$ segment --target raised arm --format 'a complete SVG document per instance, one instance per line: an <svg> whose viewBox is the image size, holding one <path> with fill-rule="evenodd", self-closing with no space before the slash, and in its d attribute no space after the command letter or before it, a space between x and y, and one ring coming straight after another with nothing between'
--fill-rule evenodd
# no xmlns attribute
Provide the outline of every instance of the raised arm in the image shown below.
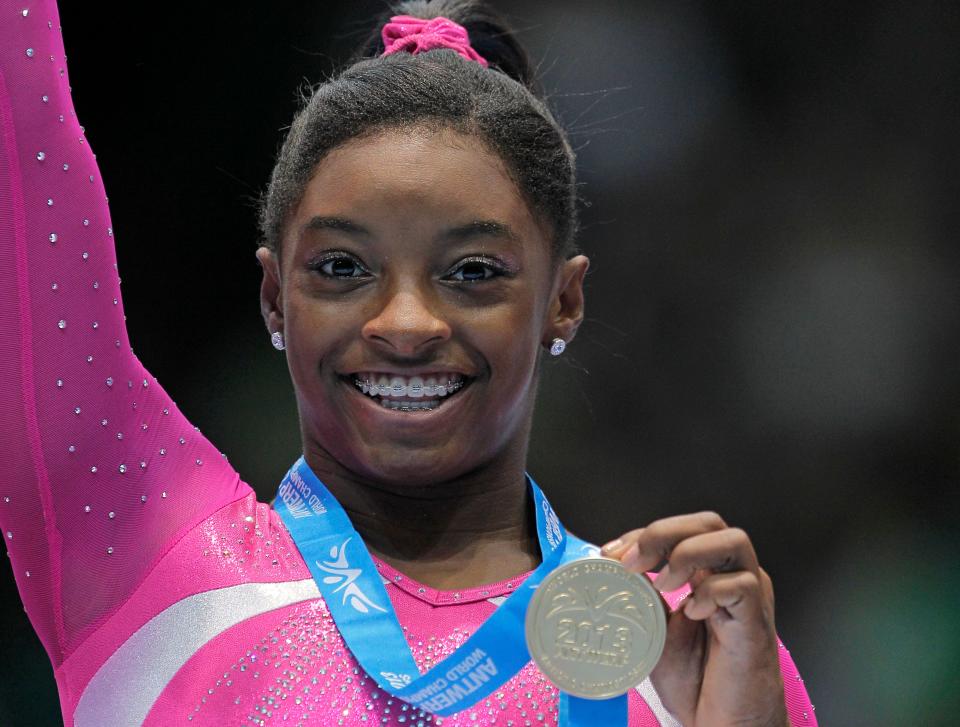
<svg viewBox="0 0 960 727"><path fill-rule="evenodd" d="M24 605L55 666L120 605L159 558L187 530L211 512L250 492L215 448L192 427L132 353L125 329L111 225L103 183L72 105L57 8L53 0L0 0L0 287L3 297L0 319L0 525Z"/></svg>

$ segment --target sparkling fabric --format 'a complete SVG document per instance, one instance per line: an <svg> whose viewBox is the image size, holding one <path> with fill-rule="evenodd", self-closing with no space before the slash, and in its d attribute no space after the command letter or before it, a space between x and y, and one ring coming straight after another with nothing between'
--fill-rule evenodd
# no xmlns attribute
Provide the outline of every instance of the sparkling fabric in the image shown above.
<svg viewBox="0 0 960 727"><path fill-rule="evenodd" d="M0 312L0 453L6 471L0 485L0 527L24 606L55 667L65 724L102 727L104 714L111 714L111 724L300 725L555 724L557 692L530 664L487 701L442 721L420 713L377 689L348 652L325 605L308 582L309 573L277 514L261 503L219 452L190 423L133 354L127 339L107 198L86 136L74 113L56 4L50 0L0 2L0 288L4 297ZM434 591L378 564L418 665L427 669L470 635L523 578L457 592ZM793 723L815 724L812 709L789 655L780 656ZM630 694L630 725L669 724L651 689Z"/></svg>

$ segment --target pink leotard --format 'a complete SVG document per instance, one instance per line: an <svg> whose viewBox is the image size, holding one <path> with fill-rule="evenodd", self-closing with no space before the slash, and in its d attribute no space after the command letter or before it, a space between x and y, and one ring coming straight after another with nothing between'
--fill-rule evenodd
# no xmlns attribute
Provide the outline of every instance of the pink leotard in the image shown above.
<svg viewBox="0 0 960 727"><path fill-rule="evenodd" d="M0 488L0 525L23 602L54 666L65 722L82 727L149 725L289 725L556 724L558 691L530 664L491 697L452 717L441 719L418 712L379 689L357 664L345 646L299 554L277 515L261 502L216 449L187 420L132 353L126 334L108 205L95 160L73 109L56 4L51 0L0 0L0 265L4 303L0 310L0 440L5 473ZM435 591L377 563L416 660L424 669L456 648L524 578L455 592ZM789 712L795 725L815 725L813 710L790 656L780 649ZM648 681L630 694L630 725L675 724ZM674 604L683 593L667 594Z"/></svg>

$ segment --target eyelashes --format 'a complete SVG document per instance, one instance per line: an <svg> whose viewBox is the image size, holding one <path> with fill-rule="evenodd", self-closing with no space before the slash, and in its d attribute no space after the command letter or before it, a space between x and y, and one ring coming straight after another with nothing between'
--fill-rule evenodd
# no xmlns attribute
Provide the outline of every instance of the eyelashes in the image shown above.
<svg viewBox="0 0 960 727"><path fill-rule="evenodd" d="M484 255L464 257L442 274L441 279L448 282L475 284L503 276L510 277L514 275L513 269L503 261L495 257ZM357 281L370 278L374 275L358 257L345 251L331 251L311 259L306 266L324 277L332 280Z"/></svg>
<svg viewBox="0 0 960 727"><path fill-rule="evenodd" d="M328 278L345 280L371 277L370 271L354 256L342 251L328 253L312 260L308 264L309 268L318 272Z"/></svg>
<svg viewBox="0 0 960 727"><path fill-rule="evenodd" d="M481 282L496 277L509 274L509 270L497 259L484 256L476 256L466 258L460 261L444 275L444 279L460 282L471 283Z"/></svg>

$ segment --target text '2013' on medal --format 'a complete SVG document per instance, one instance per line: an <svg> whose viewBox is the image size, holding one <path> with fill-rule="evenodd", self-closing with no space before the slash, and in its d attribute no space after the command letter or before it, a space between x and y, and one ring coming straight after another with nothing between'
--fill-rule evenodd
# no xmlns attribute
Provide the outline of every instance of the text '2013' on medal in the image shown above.
<svg viewBox="0 0 960 727"><path fill-rule="evenodd" d="M666 612L659 594L645 577L628 572L618 561L603 558L588 558L567 563L551 572L538 587L526 613L526 639L531 656L544 674L558 687L569 694L590 699L608 699L627 692L645 679L657 664L663 649L666 635Z"/></svg>

